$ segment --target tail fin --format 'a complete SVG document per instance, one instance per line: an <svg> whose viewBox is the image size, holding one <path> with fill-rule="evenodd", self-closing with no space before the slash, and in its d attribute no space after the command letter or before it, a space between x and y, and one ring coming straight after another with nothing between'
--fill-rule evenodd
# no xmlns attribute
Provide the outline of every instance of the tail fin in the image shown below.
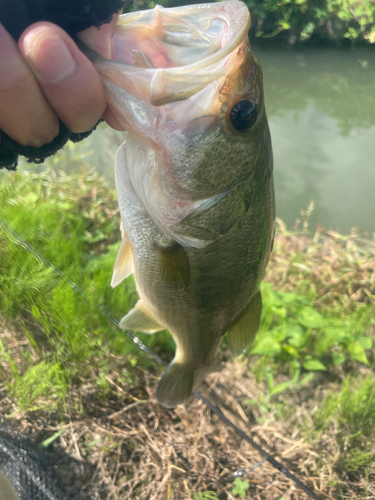
<svg viewBox="0 0 375 500"><path fill-rule="evenodd" d="M172 361L159 383L156 393L156 398L161 405L167 408L173 408L184 403L190 397L195 386L208 374L215 371L218 371L222 368L220 362L214 362L210 365L198 368L197 367L187 363L176 363Z"/></svg>
<svg viewBox="0 0 375 500"><path fill-rule="evenodd" d="M16 492L11 483L5 474L0 470L0 497L1 499L10 500L18 500L18 496Z"/></svg>
<svg viewBox="0 0 375 500"><path fill-rule="evenodd" d="M161 405L167 408L173 408L185 402L192 393L194 385L194 378L195 372L192 366L187 364L175 363L172 362L167 369L160 382L159 383L156 394L156 398Z"/></svg>

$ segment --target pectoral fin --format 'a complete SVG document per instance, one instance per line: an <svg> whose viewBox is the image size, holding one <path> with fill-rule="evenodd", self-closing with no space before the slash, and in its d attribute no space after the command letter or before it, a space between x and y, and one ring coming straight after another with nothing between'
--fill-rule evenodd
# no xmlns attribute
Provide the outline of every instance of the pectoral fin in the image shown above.
<svg viewBox="0 0 375 500"><path fill-rule="evenodd" d="M258 291L245 309L228 328L227 335L228 342L233 355L234 356L241 354L242 350L253 341L259 328L261 316L262 305L261 292Z"/></svg>
<svg viewBox="0 0 375 500"><path fill-rule="evenodd" d="M129 241L122 225L121 226L122 240L120 248L115 262L113 276L112 275L111 287L114 288L119 284L133 272L133 265L132 250Z"/></svg>
<svg viewBox="0 0 375 500"><path fill-rule="evenodd" d="M190 278L190 271L189 260L183 247L177 243L167 248L157 246L158 265L160 274L164 281L180 290L184 290L188 285Z"/></svg>
<svg viewBox="0 0 375 500"><path fill-rule="evenodd" d="M127 330L131 330L138 331L151 334L164 329L153 317L144 304L140 299L133 309L125 316L121 320L119 325L122 329Z"/></svg>

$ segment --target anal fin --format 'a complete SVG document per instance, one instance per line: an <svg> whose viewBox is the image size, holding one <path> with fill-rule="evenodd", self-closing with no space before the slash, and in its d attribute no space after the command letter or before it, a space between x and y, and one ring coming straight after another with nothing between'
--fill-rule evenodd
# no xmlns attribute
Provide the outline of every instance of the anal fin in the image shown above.
<svg viewBox="0 0 375 500"><path fill-rule="evenodd" d="M133 272L133 259L131 246L122 224L121 222L120 230L121 228L122 240L121 245L116 258L111 284L112 289L119 284Z"/></svg>
<svg viewBox="0 0 375 500"><path fill-rule="evenodd" d="M259 328L261 318L262 304L261 293L258 289L258 291L244 310L232 323L227 330L227 337L229 345L233 355L234 356L240 355L244 348L253 341Z"/></svg>
<svg viewBox="0 0 375 500"><path fill-rule="evenodd" d="M176 287L178 290L184 290L188 285L190 278L190 267L188 258L183 247L177 243L169 247L157 247L158 266L160 275L165 282Z"/></svg>
<svg viewBox="0 0 375 500"><path fill-rule="evenodd" d="M151 334L166 329L156 321L141 300L139 300L133 309L126 315L122 319L119 324L120 327L125 330L131 330L138 331Z"/></svg>

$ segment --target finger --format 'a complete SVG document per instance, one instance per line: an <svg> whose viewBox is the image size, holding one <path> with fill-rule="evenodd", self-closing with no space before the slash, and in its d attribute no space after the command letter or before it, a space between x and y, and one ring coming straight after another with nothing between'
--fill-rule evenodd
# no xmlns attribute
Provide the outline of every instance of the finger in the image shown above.
<svg viewBox="0 0 375 500"><path fill-rule="evenodd" d="M93 26L77 34L77 38L79 38L85 45L94 50L104 57L108 59L113 59L113 44L112 40L116 29L116 24L119 17L119 13L113 16L111 22L103 25L98 28Z"/></svg>
<svg viewBox="0 0 375 500"><path fill-rule="evenodd" d="M59 131L59 123L56 115L45 99L32 73L23 59L14 40L0 23L0 52L1 56L0 73L0 128L13 139L25 146L32 146L39 147L52 141Z"/></svg>
<svg viewBox="0 0 375 500"><path fill-rule="evenodd" d="M103 118L108 125L112 128L118 131L122 131L126 130L124 128L117 119L111 109L107 106L107 107L103 115Z"/></svg>
<svg viewBox="0 0 375 500"><path fill-rule="evenodd" d="M31 68L46 98L59 117L72 132L78 133L88 131L95 125L102 115L106 107L104 92L100 78L92 64L80 50L66 32L54 24L46 22L39 22L29 27L22 35L19 41L19 49Z"/></svg>
<svg viewBox="0 0 375 500"><path fill-rule="evenodd" d="M104 25L99 28L91 27L81 32L77 36L83 43L103 56L108 59L114 59L113 41L112 41L116 28L116 24L120 15L115 13L110 23ZM122 131L124 129L108 106L102 116L108 125L116 130Z"/></svg>

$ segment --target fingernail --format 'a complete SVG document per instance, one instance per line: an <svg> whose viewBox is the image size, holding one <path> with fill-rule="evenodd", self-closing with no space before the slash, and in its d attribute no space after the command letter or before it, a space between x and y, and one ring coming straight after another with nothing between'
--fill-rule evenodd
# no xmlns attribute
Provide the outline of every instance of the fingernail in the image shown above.
<svg viewBox="0 0 375 500"><path fill-rule="evenodd" d="M25 37L24 42L28 60L37 76L42 80L51 83L57 83L61 82L70 76L73 72L75 68L75 62L67 46L63 40L56 36L52 36L42 31L41 33L32 32Z"/></svg>

